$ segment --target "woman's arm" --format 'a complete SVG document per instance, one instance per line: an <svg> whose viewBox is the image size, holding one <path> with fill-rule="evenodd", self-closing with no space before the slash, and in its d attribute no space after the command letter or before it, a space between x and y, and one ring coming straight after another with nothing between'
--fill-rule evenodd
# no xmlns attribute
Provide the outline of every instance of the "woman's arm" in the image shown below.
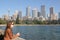
<svg viewBox="0 0 60 40"><path fill-rule="evenodd" d="M7 29L7 32L10 39L14 38L13 37L12 31L9 29Z"/></svg>

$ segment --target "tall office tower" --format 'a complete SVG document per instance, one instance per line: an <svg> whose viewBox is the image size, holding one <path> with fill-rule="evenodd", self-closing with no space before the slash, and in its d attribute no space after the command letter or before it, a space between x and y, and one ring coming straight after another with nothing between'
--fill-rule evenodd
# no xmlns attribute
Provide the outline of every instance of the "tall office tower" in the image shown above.
<svg viewBox="0 0 60 40"><path fill-rule="evenodd" d="M50 20L53 20L54 16L52 15L54 15L54 11L53 7L50 7Z"/></svg>
<svg viewBox="0 0 60 40"><path fill-rule="evenodd" d="M42 16L41 15L40 11L39 13L38 11L38 17Z"/></svg>
<svg viewBox="0 0 60 40"><path fill-rule="evenodd" d="M50 17L53 13L54 15L54 10L52 6L50 9Z"/></svg>
<svg viewBox="0 0 60 40"><path fill-rule="evenodd" d="M38 15L37 12L38 14L37 8L34 8L32 11L32 18L38 17L36 16Z"/></svg>
<svg viewBox="0 0 60 40"><path fill-rule="evenodd" d="M20 11L18 12L19 20L22 20L22 11Z"/></svg>
<svg viewBox="0 0 60 40"><path fill-rule="evenodd" d="M46 5L42 5L41 8L41 17L42 15L45 19L46 17L45 6Z"/></svg>
<svg viewBox="0 0 60 40"><path fill-rule="evenodd" d="M29 17L30 17L30 11L31 7L29 5L26 9L26 16Z"/></svg>
<svg viewBox="0 0 60 40"><path fill-rule="evenodd" d="M57 20L57 15L58 14L54 13L54 8L52 7L50 7L50 20Z"/></svg>
<svg viewBox="0 0 60 40"><path fill-rule="evenodd" d="M60 13L59 11L58 18L59 20L60 18Z"/></svg>

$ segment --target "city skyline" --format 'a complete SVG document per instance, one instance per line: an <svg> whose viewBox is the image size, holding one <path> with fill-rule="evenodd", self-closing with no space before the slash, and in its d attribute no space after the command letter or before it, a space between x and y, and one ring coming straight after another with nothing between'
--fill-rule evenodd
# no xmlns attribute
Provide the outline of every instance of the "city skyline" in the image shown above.
<svg viewBox="0 0 60 40"><path fill-rule="evenodd" d="M60 5L59 7L60 3L59 2L60 0L5 0L7 1L1 0L0 3L0 18L2 14L3 15L8 13L8 11L9 7L10 9L10 14L8 15L13 15L15 11L15 10L19 10L22 11L22 15L25 16L26 14L26 7L29 6L31 7L31 10L35 8L37 8L41 13L41 5L45 5L46 9L45 7L46 11L46 14L50 13L49 10L50 7L54 7L54 9L55 13L56 13L60 12L60 7L59 9ZM52 2L52 3L51 4L51 2ZM31 11L31 13L32 13L32 12Z"/></svg>

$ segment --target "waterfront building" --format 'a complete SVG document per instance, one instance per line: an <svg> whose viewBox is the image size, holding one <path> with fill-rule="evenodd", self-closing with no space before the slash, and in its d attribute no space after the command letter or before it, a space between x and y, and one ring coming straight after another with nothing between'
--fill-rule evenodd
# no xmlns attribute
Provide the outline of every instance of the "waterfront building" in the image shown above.
<svg viewBox="0 0 60 40"><path fill-rule="evenodd" d="M22 11L18 11L18 15L16 16L20 19L18 20L22 20Z"/></svg>
<svg viewBox="0 0 60 40"><path fill-rule="evenodd" d="M34 8L32 11L32 18L34 18L38 17L38 13L37 8Z"/></svg>
<svg viewBox="0 0 60 40"><path fill-rule="evenodd" d="M30 15L30 11L31 7L29 5L26 9L26 15L29 19Z"/></svg>
<svg viewBox="0 0 60 40"><path fill-rule="evenodd" d="M52 7L50 7L50 20L53 20L54 10L54 8Z"/></svg>
<svg viewBox="0 0 60 40"><path fill-rule="evenodd" d="M58 19L60 19L60 11L58 14Z"/></svg>
<svg viewBox="0 0 60 40"><path fill-rule="evenodd" d="M38 11L38 17L42 16L41 15L40 11L39 13Z"/></svg>
<svg viewBox="0 0 60 40"><path fill-rule="evenodd" d="M20 20L22 20L22 11L19 11L18 14Z"/></svg>
<svg viewBox="0 0 60 40"><path fill-rule="evenodd" d="M32 19L33 20L39 20L39 17L34 17L36 18Z"/></svg>
<svg viewBox="0 0 60 40"><path fill-rule="evenodd" d="M53 17L54 13L54 8L52 7L50 7L50 15L49 20L53 20L54 16Z"/></svg>
<svg viewBox="0 0 60 40"><path fill-rule="evenodd" d="M50 17L53 13L54 15L54 8L52 7L50 7Z"/></svg>
<svg viewBox="0 0 60 40"><path fill-rule="evenodd" d="M41 17L40 15L39 20L44 21L45 21L45 19L42 15Z"/></svg>
<svg viewBox="0 0 60 40"><path fill-rule="evenodd" d="M50 18L50 20L58 20L58 15L56 14L52 14Z"/></svg>
<svg viewBox="0 0 60 40"><path fill-rule="evenodd" d="M54 8L52 7L50 7L50 20L57 20L57 15L58 14L54 13Z"/></svg>
<svg viewBox="0 0 60 40"><path fill-rule="evenodd" d="M41 8L41 17L42 15L45 19L46 17L45 6L46 5L42 5Z"/></svg>
<svg viewBox="0 0 60 40"><path fill-rule="evenodd" d="M23 20L27 20L27 16L25 16L24 15Z"/></svg>
<svg viewBox="0 0 60 40"><path fill-rule="evenodd" d="M32 20L32 17L29 17L29 19L26 15L25 17L24 15L23 20Z"/></svg>
<svg viewBox="0 0 60 40"><path fill-rule="evenodd" d="M8 20L9 18L10 17L6 14L3 16L4 20Z"/></svg>

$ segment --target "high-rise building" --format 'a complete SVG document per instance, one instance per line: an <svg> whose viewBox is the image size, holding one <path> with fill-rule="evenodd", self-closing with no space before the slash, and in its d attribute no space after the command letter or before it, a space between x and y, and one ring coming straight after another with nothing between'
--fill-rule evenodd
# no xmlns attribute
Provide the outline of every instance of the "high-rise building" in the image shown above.
<svg viewBox="0 0 60 40"><path fill-rule="evenodd" d="M41 17L42 15L45 19L46 17L45 6L46 5L42 5L41 8Z"/></svg>
<svg viewBox="0 0 60 40"><path fill-rule="evenodd" d="M39 13L38 11L38 17L42 16L41 15L40 11Z"/></svg>
<svg viewBox="0 0 60 40"><path fill-rule="evenodd" d="M60 13L59 11L58 18L59 20L60 18Z"/></svg>
<svg viewBox="0 0 60 40"><path fill-rule="evenodd" d="M54 8L52 7L50 7L50 20L56 20L57 18L57 14L54 13Z"/></svg>
<svg viewBox="0 0 60 40"><path fill-rule="evenodd" d="M29 17L30 17L30 11L31 7L29 5L26 9L26 16Z"/></svg>
<svg viewBox="0 0 60 40"><path fill-rule="evenodd" d="M22 20L22 11L19 11L18 14L20 20Z"/></svg>
<svg viewBox="0 0 60 40"><path fill-rule="evenodd" d="M22 20L22 11L18 11L17 18L18 16L19 20Z"/></svg>
<svg viewBox="0 0 60 40"><path fill-rule="evenodd" d="M54 8L52 7L50 7L50 17L53 13L54 15Z"/></svg>
<svg viewBox="0 0 60 40"><path fill-rule="evenodd" d="M32 11L32 18L38 17L38 13L37 8L34 8Z"/></svg>
<svg viewBox="0 0 60 40"><path fill-rule="evenodd" d="M12 17L12 20L16 20L17 18L18 16L21 21L22 17L22 11L20 11L16 10Z"/></svg>

